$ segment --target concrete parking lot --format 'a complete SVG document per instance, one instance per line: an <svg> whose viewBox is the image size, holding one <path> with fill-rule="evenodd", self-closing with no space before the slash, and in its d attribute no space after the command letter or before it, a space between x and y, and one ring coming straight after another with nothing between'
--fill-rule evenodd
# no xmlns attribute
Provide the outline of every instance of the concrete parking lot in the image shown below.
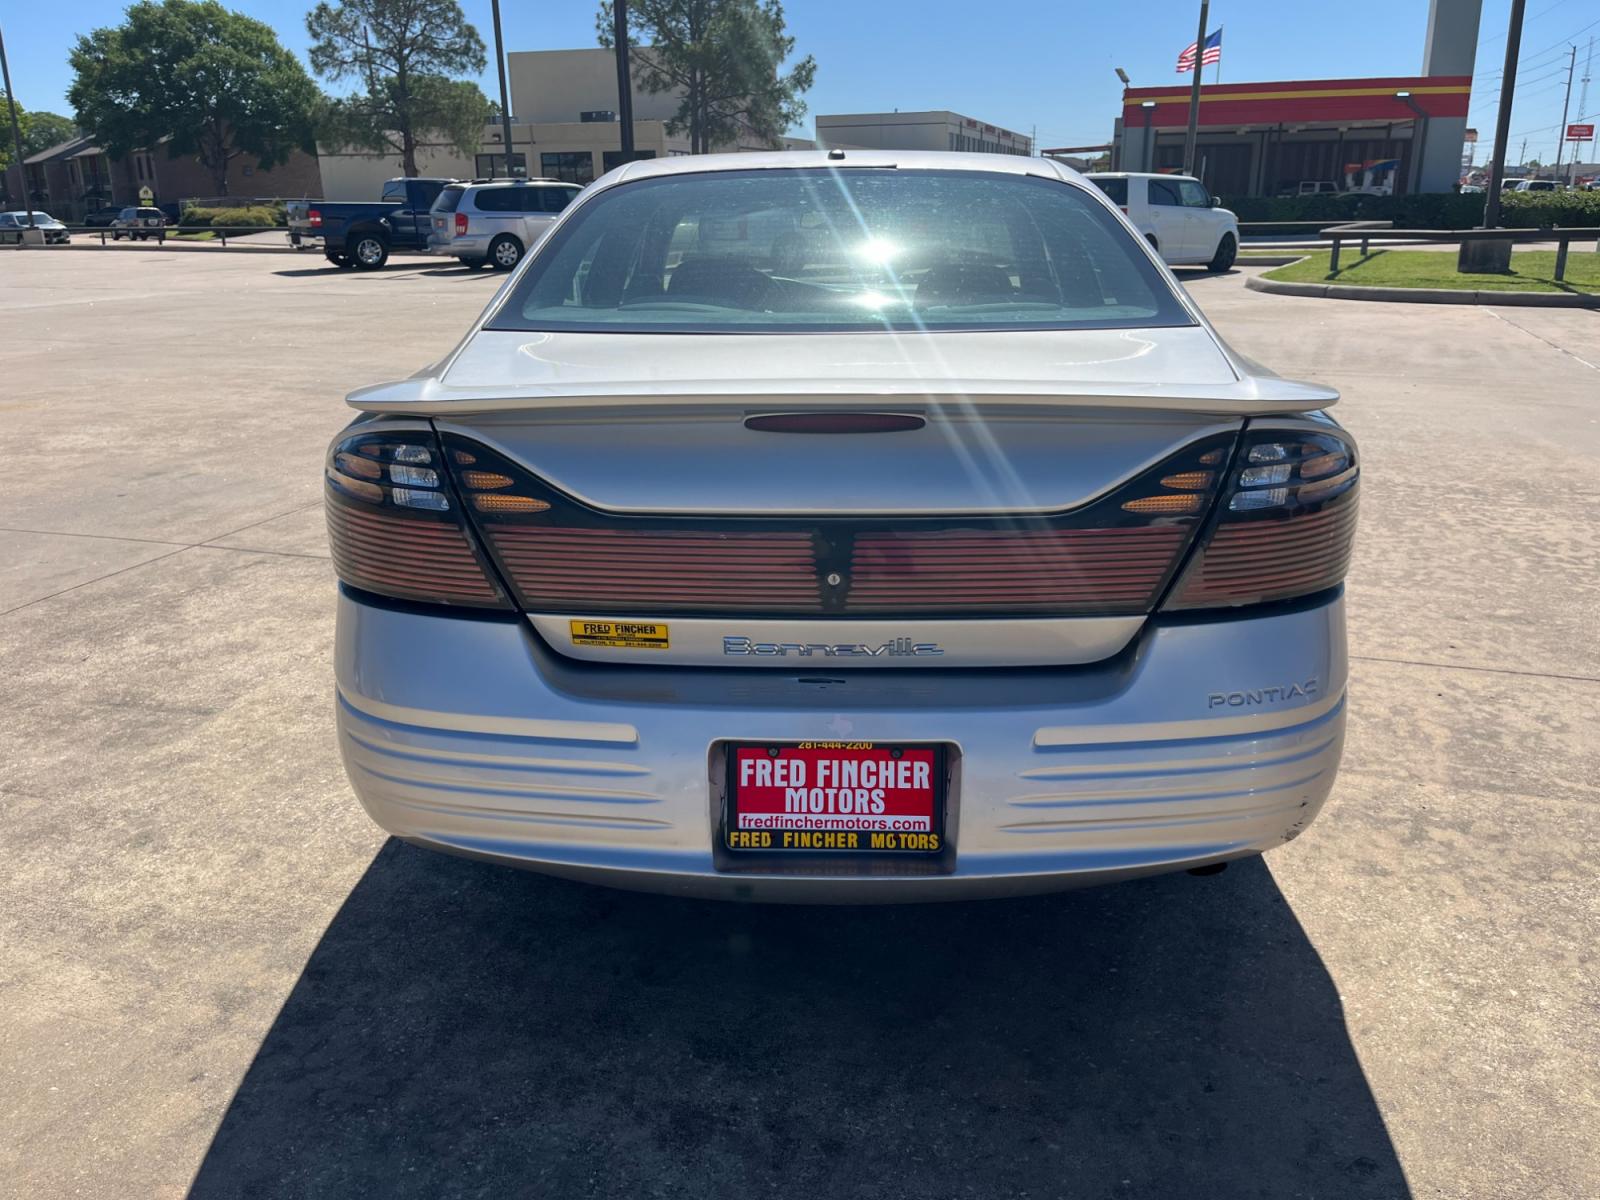
<svg viewBox="0 0 1600 1200"><path fill-rule="evenodd" d="M1352 714L1345 768L1332 802L1306 837L1215 878L1171 878L1022 902L858 910L724 906L614 893L388 845L350 795L333 744L330 658L334 585L320 522L320 464L348 388L411 372L449 347L500 279L416 259L369 276L329 269L318 256L139 249L0 253L0 1093L0 1192L21 1197L630 1196L693 1197L1586 1197L1600 1188L1600 908L1594 847L1600 843L1600 312L1327 302L1248 293L1242 275L1188 277L1192 292L1236 346L1282 373L1334 383L1366 455L1362 531L1351 584Z"/></svg>

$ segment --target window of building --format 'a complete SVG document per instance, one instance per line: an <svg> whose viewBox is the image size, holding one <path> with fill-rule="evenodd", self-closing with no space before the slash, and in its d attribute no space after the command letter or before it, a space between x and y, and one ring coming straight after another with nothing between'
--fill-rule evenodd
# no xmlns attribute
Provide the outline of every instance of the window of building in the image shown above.
<svg viewBox="0 0 1600 1200"><path fill-rule="evenodd" d="M622 151L603 151L603 172L608 172L623 164ZM644 160L656 158L654 151L635 151L634 160Z"/></svg>
<svg viewBox="0 0 1600 1200"><path fill-rule="evenodd" d="M503 153L476 154L474 166L475 175L479 178L506 178L527 176L527 158L524 153L514 152L509 157L509 169L507 156Z"/></svg>
<svg viewBox="0 0 1600 1200"><path fill-rule="evenodd" d="M541 175L584 186L595 179L593 155L590 151L575 152L551 152L541 153Z"/></svg>

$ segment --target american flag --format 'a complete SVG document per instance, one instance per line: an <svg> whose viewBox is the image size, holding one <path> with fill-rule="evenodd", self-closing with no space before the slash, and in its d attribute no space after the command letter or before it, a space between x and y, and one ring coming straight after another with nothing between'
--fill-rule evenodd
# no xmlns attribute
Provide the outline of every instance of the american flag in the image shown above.
<svg viewBox="0 0 1600 1200"><path fill-rule="evenodd" d="M1206 37L1201 62L1202 67L1220 62L1222 32L1220 28ZM1192 42L1179 56L1177 64L1177 73L1183 73L1194 69L1197 45Z"/></svg>

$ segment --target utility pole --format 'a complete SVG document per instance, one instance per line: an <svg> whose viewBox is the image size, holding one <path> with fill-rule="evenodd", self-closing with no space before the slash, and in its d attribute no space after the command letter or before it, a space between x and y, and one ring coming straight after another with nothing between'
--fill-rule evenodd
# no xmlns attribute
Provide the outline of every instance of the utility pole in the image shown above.
<svg viewBox="0 0 1600 1200"><path fill-rule="evenodd" d="M30 229L36 227L28 189L22 139L17 111L17 105L9 76L9 71L4 48L3 33L0 33L0 76L3 80L8 102L9 112L18 169Z"/></svg>
<svg viewBox="0 0 1600 1200"><path fill-rule="evenodd" d="M1498 227L1500 211L1500 194L1516 76L1525 7L1525 0L1513 0L1506 38L1506 49L1493 152L1488 183L1483 228L1492 229Z"/></svg>
<svg viewBox="0 0 1600 1200"><path fill-rule="evenodd" d="M1201 0L1199 15L1199 26L1196 41L1196 51L1191 88L1190 104L1184 151L1184 172L1194 176L1195 170L1198 123L1205 39L1206 41L1209 0Z"/></svg>
<svg viewBox="0 0 1600 1200"><path fill-rule="evenodd" d="M497 66L499 78L501 118L507 178L516 176L512 163L513 146L512 117L509 101L505 53L503 45L499 0L492 0L492 14ZM529 173L524 168L523 177Z"/></svg>
<svg viewBox="0 0 1600 1200"><path fill-rule="evenodd" d="M1554 178L1559 182L1561 175L1561 165L1567 130L1567 124L1575 64L1576 44L1570 46L1569 72L1563 106L1563 113L1560 124L1554 170Z"/></svg>
<svg viewBox="0 0 1600 1200"><path fill-rule="evenodd" d="M613 29L618 87L618 101L617 114L620 125L620 150L623 163L632 162L635 156L634 128L630 68L627 0L613 0L614 25Z"/></svg>

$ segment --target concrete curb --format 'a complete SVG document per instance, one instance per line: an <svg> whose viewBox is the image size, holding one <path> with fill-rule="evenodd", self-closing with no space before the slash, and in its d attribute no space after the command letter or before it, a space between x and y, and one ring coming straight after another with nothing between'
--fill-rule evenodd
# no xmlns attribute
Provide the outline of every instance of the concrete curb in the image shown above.
<svg viewBox="0 0 1600 1200"><path fill-rule="evenodd" d="M1246 278L1246 288L1266 293L1306 297L1399 303L1460 304L1600 309L1600 296L1565 293L1546 293L1475 290L1374 287L1351 285L1304 283L1268 280L1259 275Z"/></svg>
<svg viewBox="0 0 1600 1200"><path fill-rule="evenodd" d="M1254 266L1273 267L1292 264L1317 253L1317 250L1279 254L1240 254L1235 261L1235 267L1244 266Z"/></svg>

